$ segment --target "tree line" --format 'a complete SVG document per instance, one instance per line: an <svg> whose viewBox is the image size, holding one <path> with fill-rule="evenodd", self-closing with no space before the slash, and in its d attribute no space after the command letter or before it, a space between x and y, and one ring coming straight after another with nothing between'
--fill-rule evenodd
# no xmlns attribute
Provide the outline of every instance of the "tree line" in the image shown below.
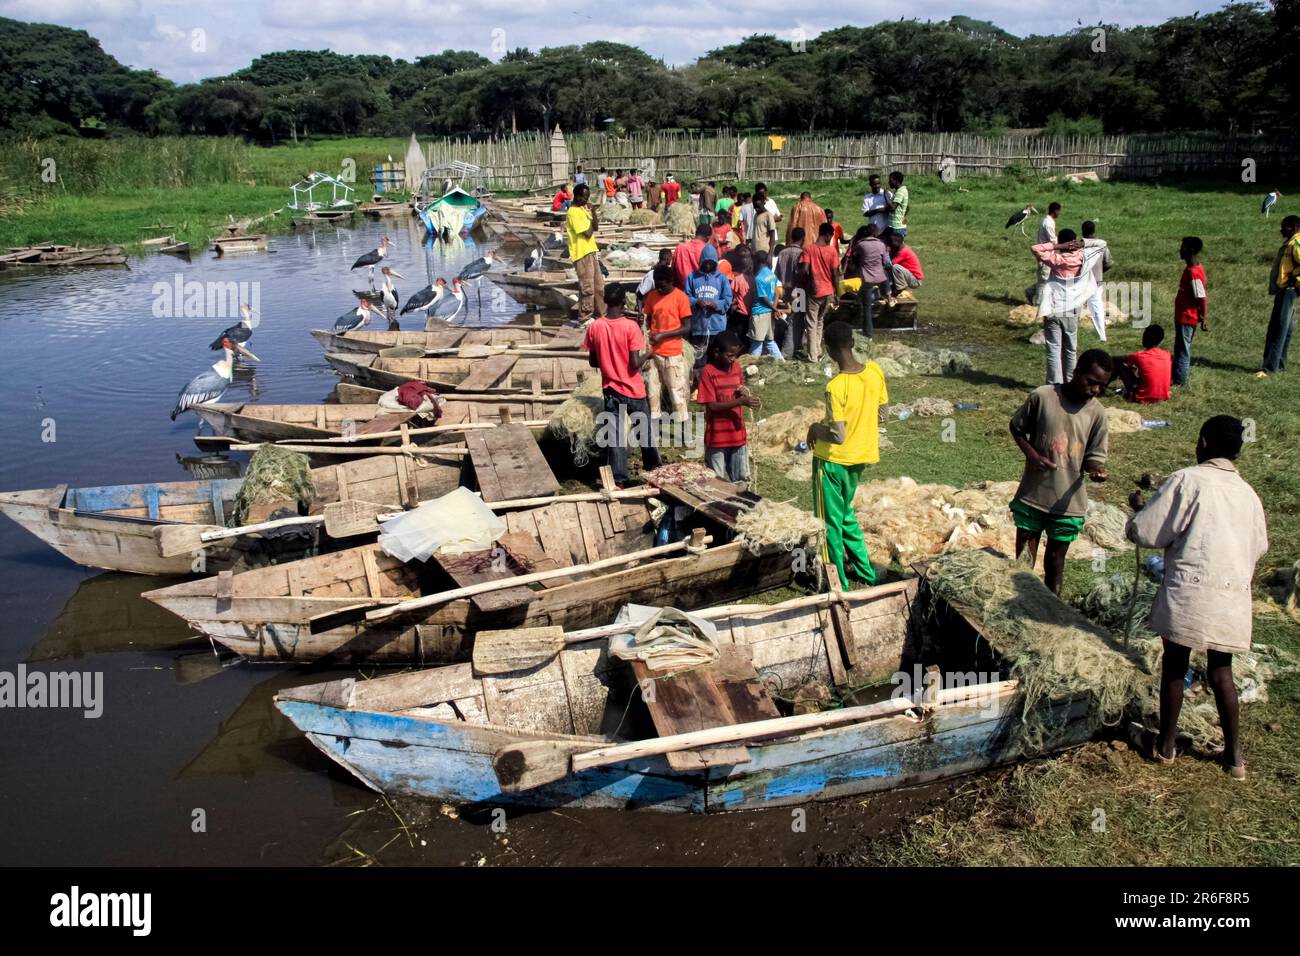
<svg viewBox="0 0 1300 956"><path fill-rule="evenodd" d="M343 55L326 50L267 53L231 75L183 85L118 63L85 31L0 18L0 135L239 135L264 143L321 135L464 134L482 136L562 126L566 131L723 128L798 131L958 131L996 133L1011 129L1044 128L1056 133L1149 132L1178 129L1291 132L1300 102L1300 0L1273 0L1273 4L1243 3L1146 27L1080 26L1066 34L1017 37L988 22L958 15L944 22L890 21L867 27L842 26L807 40L760 34L712 51L689 66L670 67L635 47L609 42L508 52L496 63L472 51L445 51L408 61L375 55Z"/></svg>

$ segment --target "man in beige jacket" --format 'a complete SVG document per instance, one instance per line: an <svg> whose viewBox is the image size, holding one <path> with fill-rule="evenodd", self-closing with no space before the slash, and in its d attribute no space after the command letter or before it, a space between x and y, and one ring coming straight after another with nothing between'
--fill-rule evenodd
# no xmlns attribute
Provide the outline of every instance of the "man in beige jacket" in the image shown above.
<svg viewBox="0 0 1300 956"><path fill-rule="evenodd" d="M1152 758L1165 764L1174 760L1177 725L1191 650L1205 650L1208 658L1208 681L1215 697L1225 741L1224 767L1236 779L1245 780L1238 721L1238 697L1232 674L1232 655L1251 649L1252 584L1256 563L1268 550L1265 514L1257 495L1233 466L1243 444L1243 422L1230 416L1216 416L1203 423L1196 449L1197 465L1172 473L1148 503L1135 491L1129 502L1136 510L1127 527L1128 537L1142 547L1164 549L1165 572L1151 612L1150 628L1163 637L1164 649L1160 679L1160 729L1157 737L1145 732L1141 745Z"/></svg>

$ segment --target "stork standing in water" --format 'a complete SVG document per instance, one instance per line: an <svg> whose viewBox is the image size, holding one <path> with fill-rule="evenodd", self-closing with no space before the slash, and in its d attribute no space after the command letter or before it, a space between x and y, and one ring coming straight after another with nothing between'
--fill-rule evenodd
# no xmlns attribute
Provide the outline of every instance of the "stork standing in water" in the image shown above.
<svg viewBox="0 0 1300 956"><path fill-rule="evenodd" d="M1027 236L1024 224L1029 217L1037 213L1037 210L1032 205L1028 205L1011 216L1008 220L1004 228L1008 229L1015 225L1019 224L1023 235Z"/></svg>
<svg viewBox="0 0 1300 956"><path fill-rule="evenodd" d="M481 313L481 280L492 267L494 259L494 251L488 250L484 256L474 260L462 268L459 274L459 279L463 282L473 282L477 291L478 306Z"/></svg>
<svg viewBox="0 0 1300 956"><path fill-rule="evenodd" d="M242 304L241 309L241 321L225 330L210 344L210 349L215 351L223 348L226 341L244 347L251 338L253 331L260 322L260 315L247 304ZM256 361L257 357L250 352L246 353Z"/></svg>
<svg viewBox="0 0 1300 956"><path fill-rule="evenodd" d="M170 416L173 421L183 412L195 406L219 400L232 382L234 353L238 352L256 360L254 356L238 343L224 337L220 342L225 356L215 363L207 370L194 377L181 391Z"/></svg>
<svg viewBox="0 0 1300 956"><path fill-rule="evenodd" d="M1278 190L1275 189L1267 194L1263 201L1261 209L1261 213L1267 217L1271 214L1271 210L1277 203L1282 195Z"/></svg>
<svg viewBox="0 0 1300 956"><path fill-rule="evenodd" d="M412 294L400 311L401 315L416 311L423 311L427 313L439 303L447 294L447 287L444 278L438 278L435 283L429 285Z"/></svg>
<svg viewBox="0 0 1300 956"><path fill-rule="evenodd" d="M381 237L377 248L365 253L356 260L350 269L354 270L362 266L367 266L370 288L374 290L374 272L375 266L381 263L387 254L389 241L386 235Z"/></svg>
<svg viewBox="0 0 1300 956"><path fill-rule="evenodd" d="M358 330L366 325L373 316L383 316L378 308L366 299L362 299L356 310L348 312L337 319L333 327L334 333L343 334Z"/></svg>
<svg viewBox="0 0 1300 956"><path fill-rule="evenodd" d="M440 299L427 310L431 317L453 324L455 320L461 315L465 307L466 295L461 286L461 281L459 277L454 277L451 286Z"/></svg>

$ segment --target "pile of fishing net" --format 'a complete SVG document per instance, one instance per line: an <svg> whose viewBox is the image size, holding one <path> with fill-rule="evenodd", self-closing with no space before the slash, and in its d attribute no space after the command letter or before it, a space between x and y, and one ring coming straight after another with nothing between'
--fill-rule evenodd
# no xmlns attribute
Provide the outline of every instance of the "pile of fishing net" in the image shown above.
<svg viewBox="0 0 1300 956"><path fill-rule="evenodd" d="M1027 304L1014 307L1009 310L1007 318L1007 324L1012 327L1041 325L1042 321L1038 314L1038 306ZM1129 315L1107 300L1104 304L1104 322L1108 326L1127 321Z"/></svg>
<svg viewBox="0 0 1300 956"><path fill-rule="evenodd" d="M939 375L960 375L974 368L969 353L946 348L934 349L923 349L905 345L894 340L871 339L854 332L855 350L859 355L877 362L886 378L906 376L916 374Z"/></svg>
<svg viewBox="0 0 1300 956"><path fill-rule="evenodd" d="M1152 727L1159 718L1159 676L1163 645L1158 636L1146 626L1158 588L1146 574L1138 580L1137 595L1133 598L1135 576L1130 573L1118 573L1099 579L1091 590L1072 602L1083 614L1121 640L1128 629L1131 601L1133 623L1130 634L1130 646L1142 659L1151 678L1140 685L1135 703L1140 716ZM1222 744L1222 734L1213 694L1206 681L1207 665L1205 652L1193 651L1191 659L1192 683L1184 692L1184 700L1179 719L1179 731L1201 747L1210 748ZM1279 648L1256 643L1250 652L1233 655L1233 677L1242 703L1266 702L1268 685L1276 676L1296 671L1298 662Z"/></svg>
<svg viewBox="0 0 1300 956"><path fill-rule="evenodd" d="M658 257L658 252L642 244L636 244L630 246L616 245L609 247L603 254L603 258L607 266L614 268L641 269L648 270L656 264Z"/></svg>
<svg viewBox="0 0 1300 956"><path fill-rule="evenodd" d="M914 401L905 403L896 403L887 407L887 413L896 418L902 418L914 415L921 417L932 417L949 416L953 414L955 410L954 404L947 400L927 397L923 397Z"/></svg>
<svg viewBox="0 0 1300 956"><path fill-rule="evenodd" d="M697 225L697 214L688 203L677 202L669 207L664 218L665 231L672 235L683 238L689 238L694 235Z"/></svg>
<svg viewBox="0 0 1300 956"><path fill-rule="evenodd" d="M554 438L569 441L575 465L582 468L597 456L600 450L596 442L598 427L598 416L605 410L600 377L590 376L574 389L570 397L557 408L547 425L546 434Z"/></svg>
<svg viewBox="0 0 1300 956"><path fill-rule="evenodd" d="M759 420L748 430L748 441L751 457L761 459L781 459L793 452L800 443L805 441L810 424L823 421L825 417L824 406L798 406L787 411L774 414Z"/></svg>
<svg viewBox="0 0 1300 956"><path fill-rule="evenodd" d="M1142 431L1142 417L1138 412L1127 409L1112 407L1106 407L1106 414L1109 432L1113 434L1131 433Z"/></svg>
<svg viewBox="0 0 1300 956"><path fill-rule="evenodd" d="M620 224L629 222L632 210L630 206L620 202L608 202L599 207L599 219L601 223L609 223Z"/></svg>
<svg viewBox="0 0 1300 956"><path fill-rule="evenodd" d="M307 456L269 444L263 444L252 456L246 473L234 500L233 506L227 520L227 527L235 527L243 525L252 505L286 501L295 502L304 509L314 501L316 493Z"/></svg>
<svg viewBox="0 0 1300 956"><path fill-rule="evenodd" d="M737 516L734 526L738 540L752 553L756 554L766 548L778 546L789 552L802 547L810 557L805 566L817 576L820 568L820 558L825 532L824 523L812 514L788 503L761 499L753 507Z"/></svg>
<svg viewBox="0 0 1300 956"><path fill-rule="evenodd" d="M1031 751L1045 749L1068 708L1058 708L1062 715L1056 719L1039 705L1049 700L1089 695L1092 699L1087 718L1092 727L1114 726L1141 706L1156 678L1141 647L1125 651L1120 640L1054 595L1035 572L1021 562L985 551L961 550L939 556L927 567L925 577L934 594L978 623L983 636L1019 684L1021 715L1017 730Z"/></svg>
<svg viewBox="0 0 1300 956"><path fill-rule="evenodd" d="M658 225L662 223L663 219L659 212L644 207L639 209L635 208L631 210L628 221L632 225L642 226L643 225Z"/></svg>
<svg viewBox="0 0 1300 956"><path fill-rule="evenodd" d="M959 488L944 484L920 484L907 476L862 483L852 501L870 553L881 560L894 560L905 566L952 549L993 548L1005 554L1014 554L1016 530L1008 507L1018 487L1018 481L983 481ZM1091 501L1082 535L1070 545L1069 558L1093 559L1096 550L1117 551L1132 548L1123 533L1127 517L1123 510L1103 502Z"/></svg>
<svg viewBox="0 0 1300 956"><path fill-rule="evenodd" d="M752 386L761 388L767 385L782 384L811 385L828 381L823 369L816 364L790 359L780 361L770 356L757 357L745 355L738 360L748 381Z"/></svg>

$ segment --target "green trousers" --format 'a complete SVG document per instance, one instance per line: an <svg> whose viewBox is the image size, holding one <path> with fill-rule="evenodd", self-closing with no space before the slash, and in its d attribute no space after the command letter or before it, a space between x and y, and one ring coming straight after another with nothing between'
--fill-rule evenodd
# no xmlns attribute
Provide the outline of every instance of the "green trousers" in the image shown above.
<svg viewBox="0 0 1300 956"><path fill-rule="evenodd" d="M847 466L813 457L813 502L814 514L824 521L826 531L823 559L835 563L843 587L849 587L848 570L858 580L871 584L875 583L875 573L870 562L862 531L851 504L866 465Z"/></svg>

